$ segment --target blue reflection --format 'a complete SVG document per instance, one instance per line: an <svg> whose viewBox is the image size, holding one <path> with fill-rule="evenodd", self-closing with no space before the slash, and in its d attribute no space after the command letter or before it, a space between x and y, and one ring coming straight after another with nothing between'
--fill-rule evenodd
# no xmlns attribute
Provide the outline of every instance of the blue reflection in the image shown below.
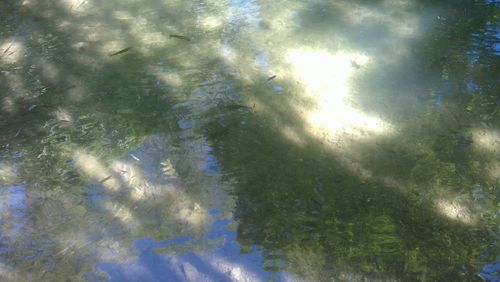
<svg viewBox="0 0 500 282"><path fill-rule="evenodd" d="M193 242L193 238L183 236L163 241L156 241L151 238L143 238L136 241L134 246L139 254L136 259L123 262L102 262L97 264L96 273L106 273L110 281L236 281L268 281L272 279L276 281L290 281L293 277L283 272L270 272L263 269L261 265L263 260L262 253L255 248L251 253L244 254L240 253L240 244L236 241L237 232L229 227L235 220L227 218L220 218L215 221L207 235L207 239L223 242L221 246L211 251L186 253L177 255L167 255L156 253L156 249L164 248L170 245L180 245ZM224 214L221 210L212 209L209 214L216 215ZM90 280L98 280L89 275Z"/></svg>
<svg viewBox="0 0 500 282"><path fill-rule="evenodd" d="M189 242L192 241L192 238L185 236L179 236L181 237L176 237L176 238L163 241L156 241L153 239L149 237L144 238L140 239L135 242L135 248L140 252L145 252L150 251L153 249L160 248L164 248L172 244L184 244Z"/></svg>
<svg viewBox="0 0 500 282"><path fill-rule="evenodd" d="M487 4L493 4L497 7L500 7L500 1L498 0L485 0L484 2Z"/></svg>
<svg viewBox="0 0 500 282"><path fill-rule="evenodd" d="M26 195L26 185L19 185L0 187L0 227L1 225L0 240L4 242L11 241L18 241L27 233L22 231L27 222L26 207L25 201ZM14 252L18 249L13 244L8 247L3 246L0 249L0 254L5 254Z"/></svg>
<svg viewBox="0 0 500 282"><path fill-rule="evenodd" d="M190 120L182 119L178 121L179 128L184 129L189 129L193 128L194 124L194 121Z"/></svg>
<svg viewBox="0 0 500 282"><path fill-rule="evenodd" d="M26 205L24 202L26 195L26 185L13 185L15 186L0 187L0 212L3 214L2 219L8 214L14 218L25 218L25 213Z"/></svg>
<svg viewBox="0 0 500 282"><path fill-rule="evenodd" d="M470 54L470 59L471 65L476 65L479 61L480 56L480 52L477 50L472 50Z"/></svg>
<svg viewBox="0 0 500 282"><path fill-rule="evenodd" d="M470 82L467 82L467 92L470 93L471 93L479 91L479 86L473 82L472 81L468 81Z"/></svg>
<svg viewBox="0 0 500 282"><path fill-rule="evenodd" d="M489 22L487 23L492 26L487 28L486 28L484 32L487 39L487 40L486 44L492 46L490 47L496 56L500 55L500 29L496 27L493 23Z"/></svg>
<svg viewBox="0 0 500 282"><path fill-rule="evenodd" d="M260 5L252 0L228 0L228 6L235 10L234 12L229 14L228 19L229 23L236 23L247 24L254 27L257 27L261 20L260 15Z"/></svg>
<svg viewBox="0 0 500 282"><path fill-rule="evenodd" d="M220 174L221 172L221 170L218 162L216 157L214 155L210 154L207 154L205 158L205 164L204 171L210 174Z"/></svg>
<svg viewBox="0 0 500 282"><path fill-rule="evenodd" d="M4 203L0 203L1 204L5 204L7 205L9 210L14 211L19 211L23 210L27 207L26 206L24 202L25 194L25 189L26 189L25 185L17 185L13 186L5 187L0 187L0 195L2 196L7 195L7 196Z"/></svg>
<svg viewBox="0 0 500 282"><path fill-rule="evenodd" d="M487 265L483 267L480 274L479 274L481 278L487 281L494 282L500 282L500 261L498 261Z"/></svg>
<svg viewBox="0 0 500 282"><path fill-rule="evenodd" d="M269 66L269 61L268 63L269 57L268 55L263 53L260 53L255 56L255 60L257 65L258 66L267 70L267 69Z"/></svg>

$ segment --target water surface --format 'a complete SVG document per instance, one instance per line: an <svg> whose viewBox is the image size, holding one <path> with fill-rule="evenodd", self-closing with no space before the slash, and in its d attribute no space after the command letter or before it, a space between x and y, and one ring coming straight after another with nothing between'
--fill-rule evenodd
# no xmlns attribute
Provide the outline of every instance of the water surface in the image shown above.
<svg viewBox="0 0 500 282"><path fill-rule="evenodd" d="M499 247L500 119L498 1L351 0L347 1L222 0L192 1L9 0L0 2L0 278L9 281L500 281Z"/></svg>

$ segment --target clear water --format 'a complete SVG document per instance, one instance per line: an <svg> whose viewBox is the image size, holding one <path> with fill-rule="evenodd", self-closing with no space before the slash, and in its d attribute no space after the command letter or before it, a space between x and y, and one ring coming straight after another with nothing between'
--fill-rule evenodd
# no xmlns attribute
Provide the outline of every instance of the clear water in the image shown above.
<svg viewBox="0 0 500 282"><path fill-rule="evenodd" d="M351 1L163 0L5 0L0 5L0 281L499 281L500 101L498 82L500 46L498 1L425 1L409 0Z"/></svg>

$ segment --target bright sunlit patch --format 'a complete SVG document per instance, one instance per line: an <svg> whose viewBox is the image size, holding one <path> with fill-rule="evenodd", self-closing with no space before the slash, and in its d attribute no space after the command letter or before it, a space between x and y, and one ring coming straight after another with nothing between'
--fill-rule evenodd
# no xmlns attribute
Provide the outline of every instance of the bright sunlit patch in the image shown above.
<svg viewBox="0 0 500 282"><path fill-rule="evenodd" d="M369 58L363 54L341 52L334 54L325 51L305 50L292 50L287 55L288 60L293 67L295 77L303 86L308 99L312 99L316 106L312 108L300 108L297 112L304 112L303 117L308 123L310 133L320 138L335 139L347 135L351 139L361 139L374 134L389 134L392 130L391 126L377 117L370 116L352 107L346 99L350 91L350 79L357 70L369 63Z"/></svg>
<svg viewBox="0 0 500 282"><path fill-rule="evenodd" d="M226 44L222 46L219 51L219 54L221 58L222 59L228 63L232 64L236 62L238 58L238 56L237 52L234 48L227 44Z"/></svg>
<svg viewBox="0 0 500 282"><path fill-rule="evenodd" d="M135 18L134 17L129 11L121 10L115 10L117 11L113 11L113 16L115 19L127 21L131 21Z"/></svg>
<svg viewBox="0 0 500 282"><path fill-rule="evenodd" d="M257 275L250 269L244 264L237 261L234 261L222 256L213 254L208 259L204 258L204 262L212 267L212 268L220 273L223 273L227 275L231 281L261 281Z"/></svg>
<svg viewBox="0 0 500 282"><path fill-rule="evenodd" d="M71 125L73 125L74 121L72 115L66 110L62 108L59 108L53 112L54 117L60 122L65 122Z"/></svg>
<svg viewBox="0 0 500 282"><path fill-rule="evenodd" d="M88 9L89 8L88 6L89 2L93 2L92 1L80 0L60 0L60 4L69 12L75 13L82 12Z"/></svg>
<svg viewBox="0 0 500 282"><path fill-rule="evenodd" d="M71 253L77 252L81 249L83 249L91 243L85 235L85 233L75 231L70 231L63 233L57 234L57 240L61 249L56 255L63 255Z"/></svg>
<svg viewBox="0 0 500 282"><path fill-rule="evenodd" d="M16 175L14 167L10 164L6 163L0 163L0 185L2 185L6 183L12 183L16 179Z"/></svg>
<svg viewBox="0 0 500 282"><path fill-rule="evenodd" d="M225 17L219 16L209 16L202 18L198 19L198 24L203 30L208 31L212 31L220 28L224 25L226 21Z"/></svg>
<svg viewBox="0 0 500 282"><path fill-rule="evenodd" d="M472 132L473 142L475 148L485 150L489 153L496 154L500 154L500 131L494 130L483 130L479 129Z"/></svg>
<svg viewBox="0 0 500 282"><path fill-rule="evenodd" d="M352 173L357 176L361 179L363 180L367 180L371 179L375 176L374 175L372 171L367 169L359 162L354 160L349 156L339 156L339 162L347 169Z"/></svg>
<svg viewBox="0 0 500 282"><path fill-rule="evenodd" d="M152 197L153 193L157 193L157 191L152 191L154 186L149 184L144 178L143 171L136 166L122 161L115 161L112 166L112 168L116 175L120 175L121 179L121 182L128 186L130 195L134 200L142 200L148 197Z"/></svg>
<svg viewBox="0 0 500 282"><path fill-rule="evenodd" d="M166 159L160 163L162 175L165 177L172 179L177 179L179 176L170 159Z"/></svg>
<svg viewBox="0 0 500 282"><path fill-rule="evenodd" d="M33 6L37 3L37 0L22 0L21 3L22 6L32 7Z"/></svg>
<svg viewBox="0 0 500 282"><path fill-rule="evenodd" d="M123 161L115 161L112 166L112 170L117 174L121 176L121 181L129 186L136 186L143 182L144 180L142 172L140 169L133 165Z"/></svg>
<svg viewBox="0 0 500 282"><path fill-rule="evenodd" d="M281 128L281 132L283 136L294 143L298 145L305 145L305 143L303 139L300 136L293 128L286 126Z"/></svg>
<svg viewBox="0 0 500 282"><path fill-rule="evenodd" d="M193 202L192 206L186 204L189 204L189 202L185 202L183 206L179 209L177 216L179 220L187 222L190 226L197 227L201 227L205 225L207 223L208 219L208 212L198 204Z"/></svg>
<svg viewBox="0 0 500 282"><path fill-rule="evenodd" d="M181 77L177 72L173 71L160 71L156 73L156 77L158 80L166 85L175 87L179 87L182 85L183 81Z"/></svg>
<svg viewBox="0 0 500 282"><path fill-rule="evenodd" d="M103 237L99 242L99 248L95 248L98 253L98 257L103 260L108 260L120 258L128 258L132 255L131 250L128 244L124 243L113 238Z"/></svg>
<svg viewBox="0 0 500 282"><path fill-rule="evenodd" d="M100 161L98 158L88 153L81 150L74 151L73 158L76 166L89 176L101 182L103 186L109 189L114 190L118 190L120 187L120 183L116 178L112 176L111 171L106 168Z"/></svg>
<svg viewBox="0 0 500 282"><path fill-rule="evenodd" d="M126 42L117 40L113 40L115 41L109 41L105 43L101 50L102 55L109 57L107 58L112 58L112 56L111 55L130 47L131 46L127 46Z"/></svg>
<svg viewBox="0 0 500 282"><path fill-rule="evenodd" d="M0 42L0 62L5 64L9 64L18 63L21 58L23 57L24 53L24 45L22 42L15 40L7 40L3 42Z"/></svg>
<svg viewBox="0 0 500 282"><path fill-rule="evenodd" d="M58 31L65 32L72 27L73 23L70 21L62 19L61 19L56 23L57 29Z"/></svg>
<svg viewBox="0 0 500 282"><path fill-rule="evenodd" d="M1 107L2 111L8 113L12 114L16 112L16 105L15 100L11 97L8 96L8 97L3 98L1 101Z"/></svg>
<svg viewBox="0 0 500 282"><path fill-rule="evenodd" d="M53 81L56 80L59 74L59 72L56 66L52 63L42 59L40 63L42 67L42 74L45 78Z"/></svg>
<svg viewBox="0 0 500 282"><path fill-rule="evenodd" d="M115 202L107 201L102 206L116 218L120 220L120 221L129 225L136 225L137 223L132 212L129 207L126 206Z"/></svg>
<svg viewBox="0 0 500 282"><path fill-rule="evenodd" d="M333 55L325 51L303 50L292 50L287 55L288 60L294 67L294 72L297 77L307 88L308 94L313 95L321 95L319 98L330 100L334 98L338 100L344 98L348 93L348 79L354 70L351 60L349 55L340 53ZM326 92L333 97L325 97Z"/></svg>
<svg viewBox="0 0 500 282"><path fill-rule="evenodd" d="M436 205L438 212L450 219L466 224L476 224L477 220L476 216L471 212L470 208L466 206L458 200L441 199L436 202Z"/></svg>
<svg viewBox="0 0 500 282"><path fill-rule="evenodd" d="M142 30L138 30L133 32L133 35L141 42L145 42L145 46L149 45L150 46L158 46L162 47L167 45L168 41L168 37L163 34L164 33L158 32L150 32L144 29ZM146 53L149 49L147 48L141 48L140 51ZM139 50L139 47L134 49Z"/></svg>

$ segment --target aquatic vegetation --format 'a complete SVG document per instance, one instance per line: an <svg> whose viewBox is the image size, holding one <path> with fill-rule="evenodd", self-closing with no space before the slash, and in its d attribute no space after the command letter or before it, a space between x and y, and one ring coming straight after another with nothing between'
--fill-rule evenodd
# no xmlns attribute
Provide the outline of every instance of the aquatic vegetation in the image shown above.
<svg viewBox="0 0 500 282"><path fill-rule="evenodd" d="M147 1L1 1L0 8L0 219L1 254L0 279L10 281L48 280L97 281L130 277L148 281L160 276L180 280L213 279L253 280L358 281L472 281L496 277L499 245L498 223L500 118L495 21L495 4L476 1L286 1Z"/></svg>

